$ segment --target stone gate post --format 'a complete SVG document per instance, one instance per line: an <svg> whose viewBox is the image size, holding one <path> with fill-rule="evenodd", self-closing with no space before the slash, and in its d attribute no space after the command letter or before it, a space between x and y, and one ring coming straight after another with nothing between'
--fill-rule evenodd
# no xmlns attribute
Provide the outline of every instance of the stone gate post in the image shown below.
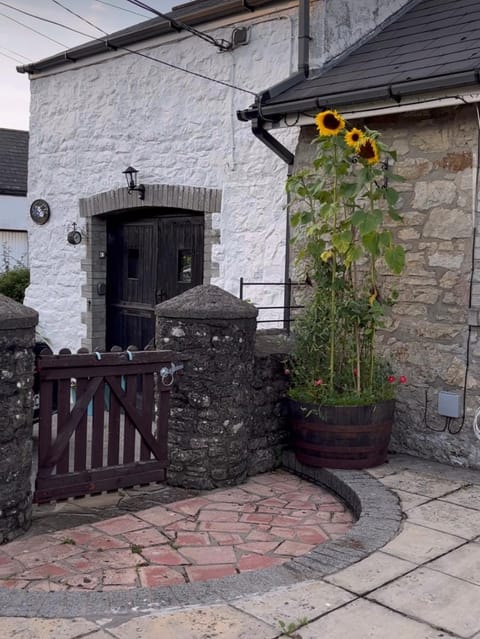
<svg viewBox="0 0 480 639"><path fill-rule="evenodd" d="M35 335L35 327L38 321L37 312L0 294L0 544L9 541L28 529L31 519L32 426L33 412L32 398L34 357L33 350Z"/></svg>
<svg viewBox="0 0 480 639"><path fill-rule="evenodd" d="M187 354L190 358L185 364L186 372L179 380L172 394L169 427L169 455L168 482L173 485L199 489L209 489L220 486L236 485L244 481L247 476L251 411L251 384L253 368L257 309L215 286L205 285L196 287L156 307L156 348L170 349Z"/></svg>

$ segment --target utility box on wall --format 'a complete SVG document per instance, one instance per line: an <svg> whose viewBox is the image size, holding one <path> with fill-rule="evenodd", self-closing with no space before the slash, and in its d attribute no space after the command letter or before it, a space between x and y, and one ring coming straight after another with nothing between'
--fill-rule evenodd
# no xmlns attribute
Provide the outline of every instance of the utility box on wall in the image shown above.
<svg viewBox="0 0 480 639"><path fill-rule="evenodd" d="M459 418L461 415L461 396L459 393L443 391L440 391L438 395L438 413L442 416L453 418Z"/></svg>

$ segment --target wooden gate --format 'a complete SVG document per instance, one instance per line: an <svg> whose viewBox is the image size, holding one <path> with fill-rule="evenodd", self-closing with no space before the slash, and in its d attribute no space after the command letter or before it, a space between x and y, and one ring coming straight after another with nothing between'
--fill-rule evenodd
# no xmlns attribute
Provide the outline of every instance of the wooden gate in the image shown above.
<svg viewBox="0 0 480 639"><path fill-rule="evenodd" d="M59 355L40 355L37 365L40 385L39 412L38 469L34 497L34 501L38 503L165 480L167 461L167 436L170 388L178 365L179 355L169 351L134 351L103 353L86 353L81 350L75 355L64 349Z"/></svg>

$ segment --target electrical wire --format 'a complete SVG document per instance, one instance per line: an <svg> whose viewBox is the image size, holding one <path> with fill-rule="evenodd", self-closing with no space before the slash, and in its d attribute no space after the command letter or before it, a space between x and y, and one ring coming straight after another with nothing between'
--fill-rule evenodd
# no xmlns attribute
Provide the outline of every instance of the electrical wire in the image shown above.
<svg viewBox="0 0 480 639"><path fill-rule="evenodd" d="M13 61L19 64L23 64L23 61L19 60L19 59L12 56L1 51L0 50L0 55Z"/></svg>
<svg viewBox="0 0 480 639"><path fill-rule="evenodd" d="M137 15L144 18L148 18L148 16L130 9L125 8L115 4L107 1L108 0L94 0L97 2L101 4L109 6L132 14Z"/></svg>
<svg viewBox="0 0 480 639"><path fill-rule="evenodd" d="M51 0L52 2L66 11L82 21L107 36L108 35L105 31L94 24L87 19L81 16L68 7L64 5L60 2L57 0Z"/></svg>
<svg viewBox="0 0 480 639"><path fill-rule="evenodd" d="M20 9L9 4L1 0L0 1L0 5L4 6L10 9L18 12L33 18L58 26L66 28L78 34L83 35L88 35L88 37L93 37L89 35L77 30L72 27L68 27L57 22L58 21L51 20L47 18L39 17L39 16L24 10ZM61 46L67 46L62 44Z"/></svg>
<svg viewBox="0 0 480 639"><path fill-rule="evenodd" d="M2 49L5 51L6 51L15 56L18 56L27 60L31 62L33 62L33 60L27 56L3 46L0 46L0 49Z"/></svg>
<svg viewBox="0 0 480 639"><path fill-rule="evenodd" d="M177 30L185 30L214 46L218 47L221 51L227 51L232 48L232 44L222 39L218 40L211 36L169 16L161 12L140 0L127 0L131 4L150 12L157 16L169 21L172 27Z"/></svg>
<svg viewBox="0 0 480 639"><path fill-rule="evenodd" d="M28 15L42 21L48 22L76 33L97 41L104 42L113 50L119 49L139 56L165 66L200 78L256 97L256 93L247 89L242 88L225 81L220 80L179 66L154 57L136 50L131 49L125 46L115 46L110 44L107 38L97 38L62 23L50 20L34 14L28 13ZM9 7L22 13L27 13L3 2L0 0L0 3ZM69 46L56 42L68 50ZM98 27L94 27L102 33L107 33ZM22 26L27 26L20 22L10 18ZM74 14L81 18L78 14ZM39 32L40 35L45 35Z"/></svg>
<svg viewBox="0 0 480 639"><path fill-rule="evenodd" d="M7 15L0 11L0 16L4 17L37 34L67 49L69 48L68 45L58 41L27 25Z"/></svg>

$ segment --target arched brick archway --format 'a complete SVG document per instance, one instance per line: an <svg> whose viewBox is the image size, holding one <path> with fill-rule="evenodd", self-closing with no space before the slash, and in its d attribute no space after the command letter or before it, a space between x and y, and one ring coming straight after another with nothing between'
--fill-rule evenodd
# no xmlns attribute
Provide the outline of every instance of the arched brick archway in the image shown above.
<svg viewBox="0 0 480 639"><path fill-rule="evenodd" d="M148 213L148 209L157 208L183 210L202 213L204 217L204 284L209 284L212 277L218 276L218 264L212 262L212 246L220 242L219 231L212 229L212 215L221 213L222 190L178 185L155 184L146 186L145 199L141 201L136 193L128 194L128 188L121 188L97 194L79 201L80 215L85 221L87 239L86 246L86 259L82 263L82 270L85 275L85 282L82 288L82 296L85 300L85 309L82 313L82 321L86 326L86 335L81 344L91 350L105 347L106 321L106 300L105 293L107 273L107 219L113 216L130 212Z"/></svg>

